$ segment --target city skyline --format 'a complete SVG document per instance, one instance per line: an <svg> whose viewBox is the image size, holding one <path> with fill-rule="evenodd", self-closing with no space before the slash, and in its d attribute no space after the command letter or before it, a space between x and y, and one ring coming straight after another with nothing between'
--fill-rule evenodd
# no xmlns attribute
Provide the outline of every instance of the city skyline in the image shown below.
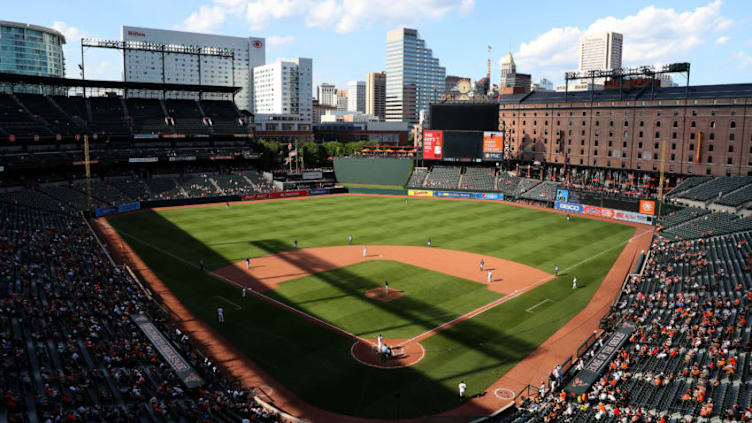
<svg viewBox="0 0 752 423"><path fill-rule="evenodd" d="M502 18L525 11L522 5L500 5L486 1L460 0L430 0L402 2L399 7L360 1L341 2L337 0L191 0L179 3L170 1L155 4L134 0L124 4L86 4L85 8L75 7L79 0L64 5L45 0L37 2L40 7L30 8L16 1L6 7L4 19L55 28L66 36L66 76L79 78L80 48L79 40L82 36L107 39L119 39L121 25L133 25L244 37L267 38L267 63L286 57L311 57L317 63L312 86L328 81L343 89L349 80L364 80L368 72L385 71L385 35L388 30L404 26L417 29L450 74L479 79L486 74L487 46L491 44L492 82L498 83L499 61L511 49L518 71L531 74L534 81L545 77L555 84L563 82L563 72L577 70L579 38L587 32L612 31L624 34L623 66L629 66L687 61L692 64L692 84L731 83L749 82L747 75L752 66L752 35L743 29L752 22L752 12L740 1L669 1L653 6L651 2L638 1L627 4L589 4L571 11L553 2L543 2L538 13L525 20ZM122 59L114 52L86 50L87 78L122 79ZM153 13L142 13L147 6Z"/></svg>

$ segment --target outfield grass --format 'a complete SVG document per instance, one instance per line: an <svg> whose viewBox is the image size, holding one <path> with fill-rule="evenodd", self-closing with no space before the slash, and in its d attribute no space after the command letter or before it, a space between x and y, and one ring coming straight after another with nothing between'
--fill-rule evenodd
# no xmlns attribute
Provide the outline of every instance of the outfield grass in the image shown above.
<svg viewBox="0 0 752 423"><path fill-rule="evenodd" d="M435 414L457 406L456 386L460 378L465 379L470 396L483 390L579 312L590 300L634 229L614 223L575 218L567 223L563 215L491 202L480 202L414 199L356 196L333 196L304 199L215 206L145 212L108 219L130 245L185 305L305 401L322 408L349 415L378 418L412 417ZM508 259L551 272L556 264L567 274L421 342L428 355L414 367L394 370L373 369L356 362L350 357L351 341L341 335L251 296L239 312L216 297L239 298L238 290L204 274L181 260L197 263L202 258L212 270L245 258L288 250L296 238L302 248L345 244L350 233L357 243L424 246L430 236L434 246L467 251ZM349 322L346 316L337 316L337 300L307 302L306 285L319 284L309 299L323 300L328 292L333 297L349 292L334 281L356 280L356 284L382 286L384 274L358 265L332 271L336 279L320 274L318 280L284 282L272 295L318 314L330 313L328 319L337 319L355 331L370 331L369 323ZM407 324L414 309L406 307L389 310L391 304L398 306L405 298L391 303L373 304L373 313ZM421 292L421 303L431 302L431 295L439 305L441 292ZM216 306L225 307L226 324L216 324ZM396 281L404 269L401 264L387 279ZM571 276L577 276L580 289L571 290ZM546 299L552 300L536 307L532 314L524 311Z"/></svg>
<svg viewBox="0 0 752 423"><path fill-rule="evenodd" d="M381 333L385 338L411 338L498 299L501 295L487 289L485 285L402 263L387 260L365 262L282 283L279 288L268 294L274 298L363 338L374 338ZM364 291L374 288L383 288L385 279L389 281L391 289L404 291L404 297L387 303L365 298Z"/></svg>

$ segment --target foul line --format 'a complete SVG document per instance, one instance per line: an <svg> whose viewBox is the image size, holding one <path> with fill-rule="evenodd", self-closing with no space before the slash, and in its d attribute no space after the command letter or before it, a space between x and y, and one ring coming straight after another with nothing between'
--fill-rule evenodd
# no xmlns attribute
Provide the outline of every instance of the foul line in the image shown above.
<svg viewBox="0 0 752 423"><path fill-rule="evenodd" d="M527 309L526 308L526 312L531 313L532 313L532 310L543 304L547 302L553 302L553 301L547 298L542 301Z"/></svg>
<svg viewBox="0 0 752 423"><path fill-rule="evenodd" d="M222 300L234 306L238 310L242 310L242 306L241 306L230 300L222 296L214 296L213 298L221 299Z"/></svg>
<svg viewBox="0 0 752 423"><path fill-rule="evenodd" d="M367 340L322 320L305 312L290 306L272 298L264 295L254 290L247 290L252 294L266 301L276 305L282 308L302 316L323 326L340 333L354 340L362 342L367 344L374 345L373 343ZM120 234L131 238L162 253L191 266L195 268L199 268L199 266L181 257L175 255L139 238L125 232L119 232ZM212 271L205 273L217 279L239 288L243 288L245 286Z"/></svg>

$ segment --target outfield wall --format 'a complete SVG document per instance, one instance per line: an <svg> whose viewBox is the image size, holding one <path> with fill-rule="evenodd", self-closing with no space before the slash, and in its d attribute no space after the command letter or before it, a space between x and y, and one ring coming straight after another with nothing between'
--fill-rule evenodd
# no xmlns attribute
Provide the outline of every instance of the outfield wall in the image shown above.
<svg viewBox="0 0 752 423"><path fill-rule="evenodd" d="M337 180L340 183L378 185L404 186L408 180L412 172L413 160L409 159L389 158L369 158L347 157L338 157L334 159L334 167Z"/></svg>

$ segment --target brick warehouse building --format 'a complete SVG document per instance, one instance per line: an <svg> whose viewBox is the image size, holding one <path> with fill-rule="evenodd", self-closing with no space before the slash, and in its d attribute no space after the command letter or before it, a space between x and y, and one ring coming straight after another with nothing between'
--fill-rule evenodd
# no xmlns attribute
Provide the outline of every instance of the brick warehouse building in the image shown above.
<svg viewBox="0 0 752 423"><path fill-rule="evenodd" d="M565 163L565 157L569 165L645 171L650 172L660 170L661 143L665 143L666 172L693 175L752 175L752 84L730 84L682 87L633 88L627 91L612 90L569 92L538 92L501 96L499 100L499 130L506 130L510 157L520 162Z"/></svg>

